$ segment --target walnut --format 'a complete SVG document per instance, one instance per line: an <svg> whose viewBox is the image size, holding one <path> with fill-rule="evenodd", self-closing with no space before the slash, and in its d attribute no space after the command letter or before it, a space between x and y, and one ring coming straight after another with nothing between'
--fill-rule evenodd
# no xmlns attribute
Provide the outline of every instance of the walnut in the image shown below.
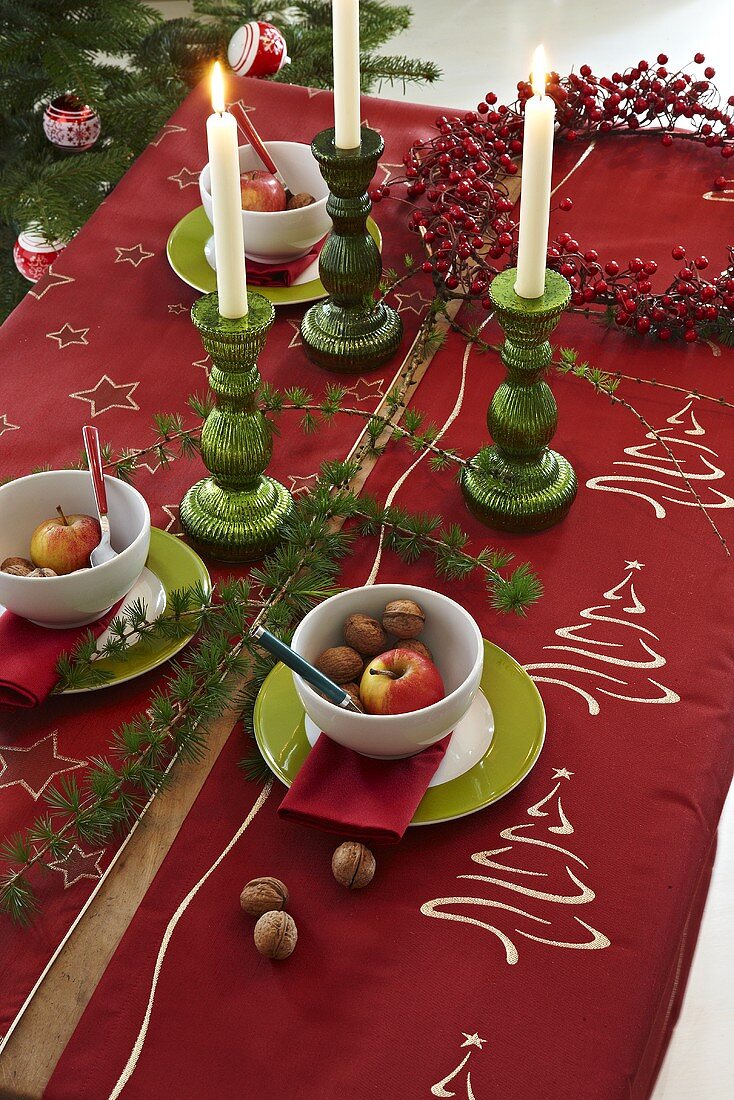
<svg viewBox="0 0 734 1100"><path fill-rule="evenodd" d="M371 851L362 842L348 841L341 844L335 851L332 858L332 871L337 882L349 889L359 889L369 884L374 876L376 866L375 859Z"/></svg>
<svg viewBox="0 0 734 1100"><path fill-rule="evenodd" d="M414 600L393 600L387 604L382 619L382 624L385 629L400 639L411 639L420 634L425 624L425 614L420 606Z"/></svg>
<svg viewBox="0 0 734 1100"><path fill-rule="evenodd" d="M27 559L19 557L7 557L0 565L0 571L12 575L25 576L32 572L34 568L33 563Z"/></svg>
<svg viewBox="0 0 734 1100"><path fill-rule="evenodd" d="M281 911L269 911L260 916L255 926L254 933L254 940L256 948L261 955L274 960L281 960L290 956L295 948L297 940L297 927L292 917L288 913Z"/></svg>
<svg viewBox="0 0 734 1100"><path fill-rule="evenodd" d="M25 575L28 577L34 578L37 577L54 577L58 575L53 569L42 567L44 568L36 568Z"/></svg>
<svg viewBox="0 0 734 1100"><path fill-rule="evenodd" d="M279 879L272 877L260 877L252 880L247 883L242 891L240 898L241 907L243 911L254 917L259 917L267 912L286 909L289 898L289 893L284 883Z"/></svg>
<svg viewBox="0 0 734 1100"><path fill-rule="evenodd" d="M379 621L365 614L357 613L349 616L346 620L344 626L344 637L347 644L364 656L371 658L386 651L388 647L388 638Z"/></svg>
<svg viewBox="0 0 734 1100"><path fill-rule="evenodd" d="M326 649L315 662L317 668L325 675L338 684L342 684L354 681L361 674L363 667L363 657L354 649L347 646L340 646Z"/></svg>
<svg viewBox="0 0 734 1100"><path fill-rule="evenodd" d="M286 209L290 210L302 208L312 204L316 201L312 194L305 192L300 192L291 196L287 203Z"/></svg>
<svg viewBox="0 0 734 1100"><path fill-rule="evenodd" d="M433 656L429 648L421 641L414 639L408 639L401 642L396 648L413 652L433 662Z"/></svg>
<svg viewBox="0 0 734 1100"><path fill-rule="evenodd" d="M356 683L347 683L340 686L347 692L357 708L364 713L365 708L362 702L358 684Z"/></svg>

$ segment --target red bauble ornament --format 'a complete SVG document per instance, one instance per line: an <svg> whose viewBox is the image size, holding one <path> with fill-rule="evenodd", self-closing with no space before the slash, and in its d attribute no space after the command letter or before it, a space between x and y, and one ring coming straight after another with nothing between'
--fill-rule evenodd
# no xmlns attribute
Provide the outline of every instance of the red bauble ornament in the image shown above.
<svg viewBox="0 0 734 1100"><path fill-rule="evenodd" d="M13 248L13 255L16 266L21 275L30 282L35 283L45 274L65 246L64 242L57 241L51 244L40 234L31 229L20 233Z"/></svg>
<svg viewBox="0 0 734 1100"><path fill-rule="evenodd" d="M101 121L99 116L90 106L86 105L75 95L68 93L58 97L46 106L43 115L43 129L48 140L59 149L72 152L83 152L93 147L99 137L101 130Z"/></svg>
<svg viewBox="0 0 734 1100"><path fill-rule="evenodd" d="M240 76L246 75L259 78L271 76L279 72L282 67L290 62L284 37L279 29L270 23L254 21L244 25L234 32L228 44L227 55L230 66L235 73Z"/></svg>

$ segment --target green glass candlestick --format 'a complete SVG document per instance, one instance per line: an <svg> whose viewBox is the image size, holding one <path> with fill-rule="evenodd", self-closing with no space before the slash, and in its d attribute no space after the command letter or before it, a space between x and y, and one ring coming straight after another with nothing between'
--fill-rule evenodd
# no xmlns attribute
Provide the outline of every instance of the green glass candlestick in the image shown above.
<svg viewBox="0 0 734 1100"><path fill-rule="evenodd" d="M469 509L485 524L496 529L520 532L532 532L550 527L565 517L577 493L577 481L573 468L565 458L548 447L557 427L557 406L550 388L543 377L553 355L548 338L570 300L570 286L562 276L553 271L546 271L544 295L535 299L522 299L514 291L516 269L508 269L497 276L491 286L490 295L505 335L501 356L508 374L493 395L486 420L494 444L462 472L461 485Z"/></svg>
<svg viewBox="0 0 734 1100"><path fill-rule="evenodd" d="M290 493L278 482L264 474L272 453L272 429L256 402L260 379L256 361L275 318L272 304L260 294L248 293L249 314L237 320L220 317L217 293L209 293L194 302L191 316L213 365L208 382L217 402L204 423L201 438L201 456L211 475L189 488L180 505L180 521L184 532L197 549L225 561L242 562L260 559L280 542L283 523L291 514L293 503Z"/></svg>
<svg viewBox="0 0 734 1100"><path fill-rule="evenodd" d="M396 311L374 298L382 272L380 250L365 226L372 206L367 191L384 148L383 138L376 132L363 126L360 146L352 151L336 148L333 128L319 132L312 142L312 150L330 190L327 208L333 222L333 228L320 254L319 275L329 297L313 306L305 314L301 328L303 344L308 358L325 369L340 373L358 373L374 368L392 356L401 343L402 323Z"/></svg>

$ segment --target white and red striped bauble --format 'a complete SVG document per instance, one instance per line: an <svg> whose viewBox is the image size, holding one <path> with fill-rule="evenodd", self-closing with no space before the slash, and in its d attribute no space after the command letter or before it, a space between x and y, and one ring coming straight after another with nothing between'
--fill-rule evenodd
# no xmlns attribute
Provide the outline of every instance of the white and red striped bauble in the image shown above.
<svg viewBox="0 0 734 1100"><path fill-rule="evenodd" d="M80 152L89 150L96 143L101 131L101 121L99 116L93 109L71 94L66 94L56 98L46 106L43 116L43 128L47 138L55 147L68 151Z"/></svg>
<svg viewBox="0 0 734 1100"><path fill-rule="evenodd" d="M48 270L65 246L65 242L57 241L51 244L39 233L31 229L20 233L13 248L13 257L18 270L29 282L36 283Z"/></svg>
<svg viewBox="0 0 734 1100"><path fill-rule="evenodd" d="M272 76L290 61L285 40L279 29L270 23L254 21L246 24L235 31L230 40L227 53L229 64L233 71L239 76L263 77Z"/></svg>

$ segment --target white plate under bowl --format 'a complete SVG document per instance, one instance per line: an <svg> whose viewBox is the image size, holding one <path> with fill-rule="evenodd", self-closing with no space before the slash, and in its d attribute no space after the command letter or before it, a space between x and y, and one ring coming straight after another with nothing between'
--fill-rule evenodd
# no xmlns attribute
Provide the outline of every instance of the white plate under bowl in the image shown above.
<svg viewBox="0 0 734 1100"><path fill-rule="evenodd" d="M452 734L444 756L428 786L435 787L454 779L465 773L484 757L492 741L494 733L494 718L490 704L480 688L467 713L457 725ZM305 732L311 747L315 744L321 732L306 714L305 721Z"/></svg>
<svg viewBox="0 0 734 1100"><path fill-rule="evenodd" d="M145 605L147 621L152 621L164 612L167 601L166 592L162 582L155 573L145 567L140 576L123 600L116 617L121 616L134 602L142 599ZM91 687L64 690L64 695L79 694L102 689L110 685L106 683ZM100 653L105 643L111 636L109 628L100 634L97 640L97 651ZM116 677L115 683L120 683L140 675L139 670L131 670L129 676ZM133 646L139 642L139 635L135 634L129 638L128 645Z"/></svg>

